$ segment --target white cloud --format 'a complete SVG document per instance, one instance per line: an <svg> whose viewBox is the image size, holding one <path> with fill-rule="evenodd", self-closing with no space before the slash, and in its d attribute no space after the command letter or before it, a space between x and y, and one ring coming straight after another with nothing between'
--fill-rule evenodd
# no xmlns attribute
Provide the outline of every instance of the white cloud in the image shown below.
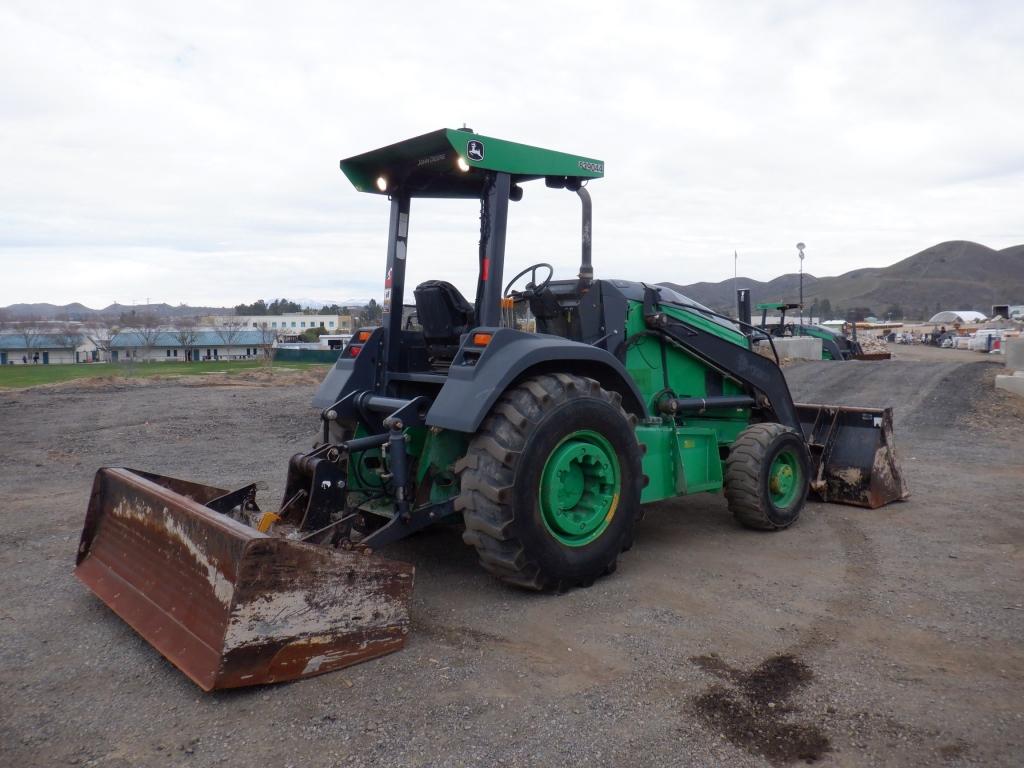
<svg viewBox="0 0 1024 768"><path fill-rule="evenodd" d="M274 296L347 297L381 293L386 205L379 197L356 194L337 169L338 158L464 120L483 133L603 158L609 176L591 187L595 202L595 264L599 275L682 282L723 279L731 273L731 252L739 249L741 272L762 279L796 268L794 242L808 242L807 270L820 275L895 261L940 240L964 237L999 248L1024 242L1019 200L1024 169L1018 126L1024 123L1024 11L1019 3L680 3L650 4L432 3L261 5L6 2L0 13L5 45L0 49L0 302L145 300L222 304ZM471 295L476 261L474 205L415 202L409 280L446 277ZM512 210L508 274L535 260L551 261L567 276L578 263L578 206L573 196L534 186Z"/></svg>

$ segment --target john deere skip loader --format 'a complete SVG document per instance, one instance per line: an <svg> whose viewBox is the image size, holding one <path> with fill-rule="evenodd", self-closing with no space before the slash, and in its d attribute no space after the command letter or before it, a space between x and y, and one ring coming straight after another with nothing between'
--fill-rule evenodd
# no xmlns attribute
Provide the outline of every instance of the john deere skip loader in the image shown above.
<svg viewBox="0 0 1024 768"><path fill-rule="evenodd" d="M873 508L907 496L893 448L891 409L795 404L777 362L750 351L753 339L772 339L764 330L723 317L665 287L628 280L594 279L591 263L591 203L586 184L605 172L599 160L494 139L463 130L440 130L341 161L341 169L356 189L390 201L383 326L357 331L313 398L322 415L315 448L290 458L283 501L273 512L258 509L254 484L237 490L215 488L131 469L103 468L97 473L77 559L76 574L122 618L206 690L288 680L330 671L402 648L406 634L413 568L378 555L392 543L439 521L459 520L483 567L505 582L537 591L585 586L615 570L619 555L630 547L643 505L678 496L722 490L739 525L771 532L797 521L809 492L819 499ZM428 281L414 288L416 323L403 316L411 202L423 198L474 198L481 203L477 287L473 303L446 281ZM582 263L577 277L555 280L551 265L534 263L503 282L508 209L535 179L556 194L576 194L582 203Z"/></svg>

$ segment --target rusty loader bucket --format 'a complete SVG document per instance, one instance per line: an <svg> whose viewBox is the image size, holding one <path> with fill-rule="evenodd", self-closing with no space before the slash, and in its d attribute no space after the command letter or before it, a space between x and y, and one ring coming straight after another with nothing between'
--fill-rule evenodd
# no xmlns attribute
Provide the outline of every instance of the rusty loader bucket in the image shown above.
<svg viewBox="0 0 1024 768"><path fill-rule="evenodd" d="M876 508L908 497L909 493L899 466L894 447L891 408L861 408L821 405L797 404L796 408L811 457L813 475L810 490L823 501L842 503L871 508Z"/></svg>
<svg viewBox="0 0 1024 768"><path fill-rule="evenodd" d="M220 512L240 501L237 493L128 469L106 468L97 471L77 557L76 575L117 614L204 690L286 681L331 671L399 650L404 644L409 622L407 610L413 583L413 567L369 554L327 548L287 538L266 535Z"/></svg>

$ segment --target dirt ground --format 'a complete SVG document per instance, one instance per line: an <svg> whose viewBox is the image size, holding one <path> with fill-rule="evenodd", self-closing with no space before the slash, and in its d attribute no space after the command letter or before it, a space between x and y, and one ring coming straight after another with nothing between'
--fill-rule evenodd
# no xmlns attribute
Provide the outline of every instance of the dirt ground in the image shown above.
<svg viewBox="0 0 1024 768"><path fill-rule="evenodd" d="M913 497L877 511L811 503L797 526L778 534L751 533L734 525L719 494L652 505L616 575L565 595L535 595L504 587L483 572L454 528L441 528L398 544L390 555L416 564L414 628L405 652L299 683L204 695L71 576L93 471L100 465L126 465L228 486L266 479L265 507L280 493L288 456L310 444L316 419L308 405L315 383L278 381L53 387L0 394L0 499L0 568L6 588L0 607L0 764L15 766L618 766L911 765L1024 765L1024 407L991 385L997 368L982 356L955 352L940 356L897 347L893 362L807 363L786 369L798 401L894 406L900 457Z"/></svg>

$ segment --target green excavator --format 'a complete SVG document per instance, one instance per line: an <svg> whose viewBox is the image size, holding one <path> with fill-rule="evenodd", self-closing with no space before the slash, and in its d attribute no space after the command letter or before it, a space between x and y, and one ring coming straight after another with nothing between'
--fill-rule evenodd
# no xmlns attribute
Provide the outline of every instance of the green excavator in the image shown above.
<svg viewBox="0 0 1024 768"><path fill-rule="evenodd" d="M666 287L634 280L595 278L591 260L592 217L589 183L604 176L603 161L487 137L470 131L443 129L342 160L340 169L358 191L379 196L389 204L382 326L358 329L312 398L321 418L315 446L290 458L282 502L271 511L258 508L256 483L232 491L129 468L101 468L96 476L77 558L77 577L204 690L288 680L326 672L400 649L407 635L414 566L382 557L389 545L431 525L455 521L483 568L510 585L538 591L583 587L615 571L621 554L630 548L645 505L680 496L721 491L737 524L767 532L789 528L799 517L809 495L823 501L874 507L908 496L893 448L891 409L795 404L778 362L751 351L754 340L773 340L764 330L720 315ZM406 307L406 264L412 253L410 214L417 198L460 198L480 201L476 294L471 302L447 281L431 280L414 287L415 323ZM576 195L581 204L581 264L577 275L557 280L549 263L532 264L505 281L505 246L509 211L532 181L540 194Z"/></svg>

